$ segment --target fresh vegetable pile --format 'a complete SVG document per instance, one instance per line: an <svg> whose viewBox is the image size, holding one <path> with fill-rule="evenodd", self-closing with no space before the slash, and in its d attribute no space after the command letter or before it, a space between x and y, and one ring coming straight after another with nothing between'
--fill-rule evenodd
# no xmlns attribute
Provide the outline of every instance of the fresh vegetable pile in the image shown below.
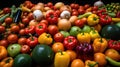
<svg viewBox="0 0 120 67"><path fill-rule="evenodd" d="M104 3L100 2L96 2L93 7L93 5L86 4L84 5L73 3L69 5L65 4L62 2L58 2L54 4L50 2L46 3L47 4L43 3L39 2L40 3L35 4L30 1L26 1L23 3L18 7L14 5L10 7L6 7L0 10L0 67L38 67L36 66L45 67L76 67L120 67L120 3L113 3L104 5Z"/></svg>

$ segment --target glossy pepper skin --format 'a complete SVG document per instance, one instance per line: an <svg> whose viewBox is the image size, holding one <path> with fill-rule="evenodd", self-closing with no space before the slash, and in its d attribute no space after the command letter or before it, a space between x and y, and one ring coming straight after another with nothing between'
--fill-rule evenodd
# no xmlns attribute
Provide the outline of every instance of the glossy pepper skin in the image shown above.
<svg viewBox="0 0 120 67"><path fill-rule="evenodd" d="M91 38L90 34L86 33L82 32L84 33L79 33L77 36L77 38L80 43L84 43L85 42L90 43L91 39Z"/></svg>
<svg viewBox="0 0 120 67"><path fill-rule="evenodd" d="M87 21L88 25L92 26L95 25L99 23L99 16L96 15L96 14L92 14L88 16Z"/></svg>
<svg viewBox="0 0 120 67"><path fill-rule="evenodd" d="M52 36L50 34L46 33L42 33L38 38L38 42L41 44L43 44L50 45L53 41Z"/></svg>
<svg viewBox="0 0 120 67"><path fill-rule="evenodd" d="M77 46L78 42L76 38L72 36L67 36L69 37L64 38L63 44L66 49L71 50L73 49Z"/></svg>
<svg viewBox="0 0 120 67"><path fill-rule="evenodd" d="M78 43L80 44L76 46L76 51L78 55L78 59L79 58L85 61L86 60L93 60L93 56L94 52L92 45L88 43Z"/></svg>
<svg viewBox="0 0 120 67"><path fill-rule="evenodd" d="M58 20L58 14L55 12L50 12L46 14L46 17L47 21L51 24L57 24Z"/></svg>
<svg viewBox="0 0 120 67"><path fill-rule="evenodd" d="M95 52L104 52L107 47L108 47L108 43L106 39L104 38L103 38L99 37L101 38L96 38L93 42L94 53Z"/></svg>
<svg viewBox="0 0 120 67"><path fill-rule="evenodd" d="M93 61L89 60L86 60L85 63L85 67L98 67L98 62Z"/></svg>
<svg viewBox="0 0 120 67"><path fill-rule="evenodd" d="M114 49L118 51L120 51L120 41L112 40L108 40L108 48Z"/></svg>
<svg viewBox="0 0 120 67"><path fill-rule="evenodd" d="M30 26L26 28L25 27L25 31L26 35L30 34L34 34L35 32L35 26Z"/></svg>
<svg viewBox="0 0 120 67"><path fill-rule="evenodd" d="M63 51L63 53L61 50L59 53L58 51L55 55L54 63L54 67L68 67L70 62L70 57L68 53L67 55L67 53Z"/></svg>
<svg viewBox="0 0 120 67"><path fill-rule="evenodd" d="M26 40L27 45L28 45L33 48L34 47L38 44L38 38L34 36L33 36L30 34L29 33L30 37Z"/></svg>
<svg viewBox="0 0 120 67"><path fill-rule="evenodd" d="M111 23L112 22L112 18L110 16L106 15L101 15L100 18L100 22L98 22L102 25L106 25Z"/></svg>
<svg viewBox="0 0 120 67"><path fill-rule="evenodd" d="M12 57L7 57L3 59L0 63L0 67L12 67L13 65L13 61L14 61Z"/></svg>
<svg viewBox="0 0 120 67"><path fill-rule="evenodd" d="M8 53L6 48L4 46L0 46L0 60L1 60L6 57L7 57Z"/></svg>
<svg viewBox="0 0 120 67"><path fill-rule="evenodd" d="M39 35L45 32L47 32L47 25L43 23L38 23L40 24L36 25L35 31L37 35L38 34Z"/></svg>
<svg viewBox="0 0 120 67"><path fill-rule="evenodd" d="M97 30L91 30L89 34L90 34L92 42L93 41L95 41L93 40L100 37L100 36Z"/></svg>

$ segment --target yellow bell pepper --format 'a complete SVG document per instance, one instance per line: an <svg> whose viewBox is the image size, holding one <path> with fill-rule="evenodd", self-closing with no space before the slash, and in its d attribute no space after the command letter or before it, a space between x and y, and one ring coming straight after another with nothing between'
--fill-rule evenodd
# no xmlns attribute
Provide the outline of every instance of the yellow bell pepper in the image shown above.
<svg viewBox="0 0 120 67"><path fill-rule="evenodd" d="M86 60L85 63L85 67L98 67L98 62L93 61L89 60Z"/></svg>
<svg viewBox="0 0 120 67"><path fill-rule="evenodd" d="M92 26L95 25L99 23L99 16L96 15L96 14L92 14L88 16L87 21L88 25Z"/></svg>
<svg viewBox="0 0 120 67"><path fill-rule="evenodd" d="M85 42L90 43L91 41L91 37L89 33L86 33L82 32L84 33L79 33L77 36L77 38L80 43L84 43Z"/></svg>
<svg viewBox="0 0 120 67"><path fill-rule="evenodd" d="M91 30L89 34L90 34L92 42L93 41L95 41L93 40L100 37L100 36L98 32L99 31L92 29L94 30Z"/></svg>
<svg viewBox="0 0 120 67"><path fill-rule="evenodd" d="M70 62L70 55L64 51L62 51L64 52L60 51L56 53L55 56L54 63L54 67L68 67Z"/></svg>
<svg viewBox="0 0 120 67"><path fill-rule="evenodd" d="M43 33L38 37L38 41L41 45L42 44L50 45L53 41L53 40L50 34L44 33Z"/></svg>
<svg viewBox="0 0 120 67"><path fill-rule="evenodd" d="M13 65L13 61L14 61L12 57L7 57L3 59L0 63L0 67L12 67Z"/></svg>
<svg viewBox="0 0 120 67"><path fill-rule="evenodd" d="M104 38L99 37L101 38L96 38L93 42L94 53L95 52L104 52L108 45L108 43L106 39Z"/></svg>

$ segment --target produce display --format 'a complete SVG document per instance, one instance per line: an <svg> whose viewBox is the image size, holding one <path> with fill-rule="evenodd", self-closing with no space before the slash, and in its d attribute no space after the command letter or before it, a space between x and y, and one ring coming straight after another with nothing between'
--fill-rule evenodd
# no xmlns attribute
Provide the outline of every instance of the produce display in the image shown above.
<svg viewBox="0 0 120 67"><path fill-rule="evenodd" d="M52 2L44 3L40 2L36 3L32 3L31 1L26 1L22 3L18 6L18 7L14 5L0 9L0 67L120 67L120 3L115 3L105 4L101 1L97 1L92 5L88 4L82 5L76 3L66 4L62 3L64 2L58 2L54 4Z"/></svg>

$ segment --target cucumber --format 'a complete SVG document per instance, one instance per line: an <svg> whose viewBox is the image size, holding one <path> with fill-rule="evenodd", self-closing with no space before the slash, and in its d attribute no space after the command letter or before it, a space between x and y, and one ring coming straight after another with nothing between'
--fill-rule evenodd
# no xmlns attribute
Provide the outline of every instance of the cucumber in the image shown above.
<svg viewBox="0 0 120 67"><path fill-rule="evenodd" d="M111 65L118 67L120 67L120 62L118 62L107 56L106 57L106 58Z"/></svg>

